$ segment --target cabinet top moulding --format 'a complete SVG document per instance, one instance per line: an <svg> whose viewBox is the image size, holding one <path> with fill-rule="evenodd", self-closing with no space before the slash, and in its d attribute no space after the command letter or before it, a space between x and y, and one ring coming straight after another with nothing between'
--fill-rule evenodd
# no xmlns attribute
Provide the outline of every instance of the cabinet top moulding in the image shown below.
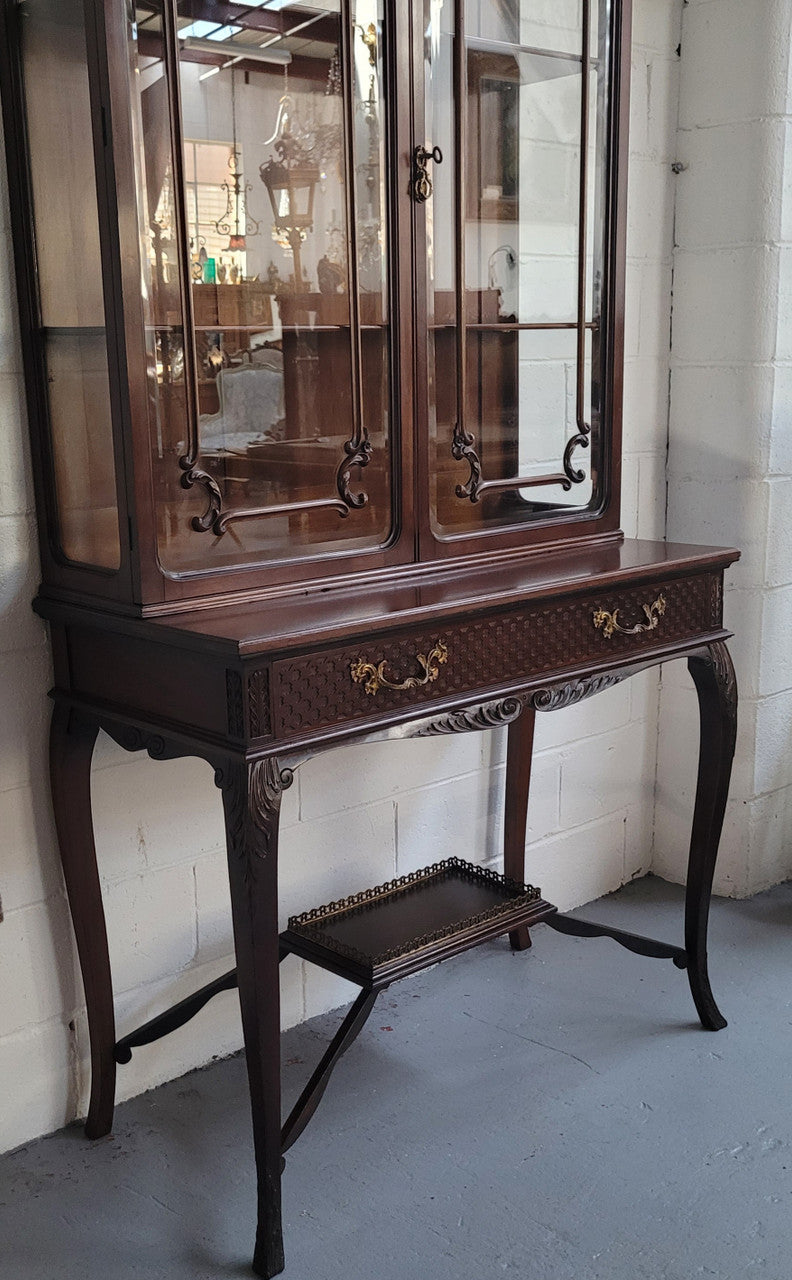
<svg viewBox="0 0 792 1280"><path fill-rule="evenodd" d="M88 625L186 649L211 650L228 661L288 650L304 650L358 636L369 638L396 629L443 623L452 619L517 608L520 604L573 599L598 591L606 603L606 594L633 585L651 587L668 579L721 573L740 556L734 549L627 539L622 541L559 550L552 555L515 558L497 565L497 573L485 564L416 575L413 579L382 575L364 591L355 580L296 593L285 589L281 595L252 594L195 608L159 611L137 618L126 613L77 605L67 598L39 597L36 610L51 621Z"/></svg>

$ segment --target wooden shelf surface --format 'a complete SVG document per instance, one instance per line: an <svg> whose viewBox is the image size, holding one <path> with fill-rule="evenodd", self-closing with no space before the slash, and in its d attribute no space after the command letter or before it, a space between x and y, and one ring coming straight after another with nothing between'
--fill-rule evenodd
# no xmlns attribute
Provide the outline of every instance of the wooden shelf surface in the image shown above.
<svg viewBox="0 0 792 1280"><path fill-rule="evenodd" d="M557 910L541 898L540 890L456 858L451 858L387 884L294 917L280 939L287 949L364 987L375 989L524 924L536 924Z"/></svg>

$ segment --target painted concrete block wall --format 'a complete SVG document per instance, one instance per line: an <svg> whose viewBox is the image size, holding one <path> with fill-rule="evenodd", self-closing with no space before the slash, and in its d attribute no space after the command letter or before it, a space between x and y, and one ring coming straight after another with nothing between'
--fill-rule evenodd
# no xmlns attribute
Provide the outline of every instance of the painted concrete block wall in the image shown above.
<svg viewBox="0 0 792 1280"><path fill-rule="evenodd" d="M46 631L29 610L38 572L15 304L6 272L0 284L0 887L6 916L0 932L0 1151L56 1128L84 1111L87 1086L87 1043L82 998L59 871L46 780L47 689L51 676ZM102 738L95 757L93 789L101 873L105 889L120 1034L231 966L231 935L220 801L207 767L196 761L157 763L127 755ZM281 917L458 852L497 866L502 836L505 737L496 735L341 750L307 765L283 803ZM528 876L564 909L593 898L648 870L652 859L652 812L657 736L658 677L648 673L572 710L539 719L534 784L528 832ZM631 535L662 536L664 526L673 183L669 173L675 142L680 0L636 0L632 179L630 198L628 346L624 526ZM138 1052L120 1075L120 1097L130 1096L242 1044L235 995L226 993L175 1036ZM349 988L290 957L283 969L283 1019L286 1026L345 1001ZM9 245L6 191L0 204L0 243Z"/></svg>
<svg viewBox="0 0 792 1280"><path fill-rule="evenodd" d="M740 687L740 727L734 777L715 889L741 897L792 875L792 670L789 662L792 601L792 166L789 64L792 8L788 0L691 0L684 9L677 160L686 167L677 180L670 429L668 537L742 548L743 560L727 575L726 620L736 633L732 646ZM682 880L695 776L695 697L688 679L671 667L663 675L654 868L665 877Z"/></svg>

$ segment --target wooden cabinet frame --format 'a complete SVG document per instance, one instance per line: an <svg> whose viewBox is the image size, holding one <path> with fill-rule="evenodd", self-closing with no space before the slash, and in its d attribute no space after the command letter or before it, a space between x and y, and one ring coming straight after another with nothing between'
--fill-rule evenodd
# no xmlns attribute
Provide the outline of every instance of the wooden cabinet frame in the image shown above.
<svg viewBox="0 0 792 1280"><path fill-rule="evenodd" d="M250 567L211 569L212 533L194 536L206 539L207 561L205 572L165 573L158 561L155 510L157 480L152 469L146 389L148 359L144 348L134 138L128 98L129 35L116 0L85 0L108 342L114 361L110 371L122 565L116 574L70 563L58 548L58 521L46 399L46 377L37 343L37 278L31 242L34 214L26 157L23 84L18 49L19 7L7 0L0 10L3 37L2 74L7 147L15 197L12 212L30 414L36 451L41 537L48 587L59 595L116 600L140 615L151 615L178 603L224 597L325 578L365 582L382 571L411 576L417 564L510 551L519 553L566 541L619 535L624 300L625 154L628 106L629 10L615 3L609 44L614 71L606 146L611 159L611 184L606 194L607 286L593 360L599 405L597 429L601 442L592 462L596 510L575 510L500 528L483 528L437 540L429 518L426 334L427 300L422 264L426 253L426 207L412 201L409 182L415 138L420 136L424 94L417 70L423 56L422 28L407 0L397 0L389 11L388 84L400 87L387 98L387 128L394 165L387 216L393 250L390 280L393 373L389 419L393 437L393 537L377 551L308 556L306 563L263 561ZM218 506L201 464L186 471L207 494L209 515L220 530L237 517L236 504ZM350 425L350 466L364 458L359 415ZM449 485L465 485L466 459L453 463L449 439ZM187 376L187 422L197 422L197 403L192 403L193 376ZM181 290L188 324L192 311L191 289ZM509 479L489 476L484 483L505 488ZM179 471L169 481L178 487ZM468 210L460 203L462 223Z"/></svg>
<svg viewBox="0 0 792 1280"><path fill-rule="evenodd" d="M606 147L610 160L601 195L606 265L593 363L599 451L593 462L593 508L501 528L468 527L458 535L438 537L431 518L426 185L416 181L433 140L424 137L424 35L420 3L388 0L387 80L400 89L388 100L391 359L394 537L375 550L187 574L165 574L157 560L156 477L151 451L133 122L130 108L128 7L119 0L83 0L110 375L121 563L115 574L66 561L59 542L20 48L21 5L0 0L0 68L20 313L42 556L42 586L34 607L51 625L55 673L50 772L59 843L84 983L91 1042L92 1086L86 1133L101 1138L112 1125L116 1062L190 1018L218 990L238 985L251 1093L258 1186L256 1274L272 1277L284 1268L280 1202L283 1155L313 1114L336 1060L364 1024L379 989L406 971L505 932L517 951L530 946L528 926L541 921L567 935L611 938L632 951L685 968L703 1027L724 1027L707 975L707 916L736 735L736 686L723 623L723 577L738 551L624 539L619 530L622 416L630 0L612 0L601 47L610 57ZM278 936L277 843L281 795L306 757L345 742L498 730L508 731L503 883L469 868L457 877L507 902L430 933L383 957L351 958L293 928ZM535 713L563 710L653 665L682 658L689 664L701 710L700 762L690 851L684 946L562 916L524 881L526 822ZM116 1042L111 971L91 812L89 765L100 728L131 752L146 750L156 760L193 754L213 764L225 811L237 969L122 1040ZM280 1117L278 964L290 948L360 982L361 993L282 1133ZM466 422L465 199L457 202L456 278L465 284L449 302L456 324L457 431L449 439L465 502L474 498L476 423ZM463 0L457 1L455 73L458 103L468 85ZM503 447L501 477L478 471L481 488L514 490L515 450ZM465 192L467 114L456 113L459 188ZM365 442L359 402L347 439L350 469ZM586 314L585 272L580 272L576 329L579 357ZM347 908L401 891L398 885L354 894ZM196 474L201 459L187 447L185 476L213 492ZM581 423L578 358L578 434L567 449L587 442L593 423ZM586 187L580 201L580 247L586 249ZM255 20L271 31L283 16L261 10ZM583 49L589 49L589 1L584 0ZM355 296L349 329L354 329L364 304ZM193 304L189 280L181 301L188 318ZM229 14L224 6L205 0L206 12ZM177 59L175 27L170 28L169 57Z"/></svg>

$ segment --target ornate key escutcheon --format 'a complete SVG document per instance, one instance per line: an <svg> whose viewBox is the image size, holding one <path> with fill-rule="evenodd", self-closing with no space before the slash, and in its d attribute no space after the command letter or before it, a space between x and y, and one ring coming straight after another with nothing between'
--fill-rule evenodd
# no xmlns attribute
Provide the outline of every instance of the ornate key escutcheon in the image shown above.
<svg viewBox="0 0 792 1280"><path fill-rule="evenodd" d="M419 676L412 676L400 682L391 681L385 674L386 660L376 663L367 662L364 658L357 659L350 667L351 676L355 683L364 685L367 694L374 695L382 688L400 691L420 688L436 681L440 673L439 668L448 662L448 648L444 641L439 640L428 654L416 654L416 660L423 673Z"/></svg>
<svg viewBox="0 0 792 1280"><path fill-rule="evenodd" d="M619 610L609 612L603 609L598 609L593 616L593 624L595 628L603 631L604 639L610 639L616 633L624 635L636 635L656 630L659 625L659 620L666 613L667 602L665 596L661 594L652 604L644 604L642 608L646 618L646 622L638 623L631 627L623 627L619 621Z"/></svg>
<svg viewBox="0 0 792 1280"><path fill-rule="evenodd" d="M415 148L413 155L413 178L412 182L413 196L417 203L424 203L430 199L433 193L433 183L427 168L430 161L438 165L443 162L443 153L437 145L430 152L422 144Z"/></svg>

